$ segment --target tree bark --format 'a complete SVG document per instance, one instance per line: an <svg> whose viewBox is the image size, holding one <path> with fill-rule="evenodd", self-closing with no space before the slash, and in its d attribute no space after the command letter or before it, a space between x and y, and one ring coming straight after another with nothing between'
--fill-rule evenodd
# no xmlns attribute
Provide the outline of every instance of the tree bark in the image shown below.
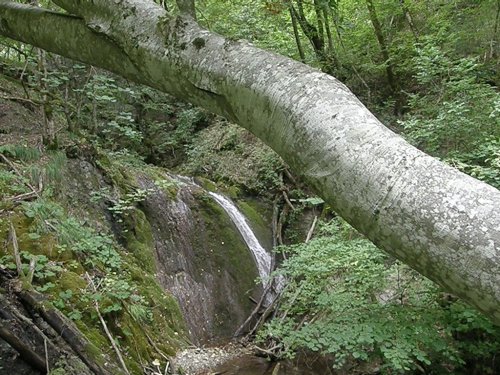
<svg viewBox="0 0 500 375"><path fill-rule="evenodd" d="M302 30L310 42L316 55L321 59L322 57L324 46L324 40L321 36L320 32L316 27L309 23L306 17L304 12L302 0L297 0L297 12L290 1L290 6Z"/></svg>
<svg viewBox="0 0 500 375"><path fill-rule="evenodd" d="M24 290L19 293L20 299L34 311L38 312L43 319L57 332L94 374L99 375L111 375L112 373L96 362L89 353L90 346L94 346L80 332L69 319L64 316L59 310L44 305L44 299L43 295L32 290ZM122 372L114 369L115 374ZM99 350L94 347L94 351Z"/></svg>
<svg viewBox="0 0 500 375"><path fill-rule="evenodd" d="M394 71L393 65L390 59L389 50L388 44L383 34L381 25L377 16L376 10L372 0L366 0L366 4L369 12L370 19L374 28L374 32L380 47L383 60L385 65L388 82L391 92L394 97L395 101L395 111L397 114L400 110L401 105L400 101L400 95L398 85Z"/></svg>
<svg viewBox="0 0 500 375"><path fill-rule="evenodd" d="M119 4L110 0L79 1L61 0L53 1L73 15L65 15L4 0L0 0L0 34L23 41L62 55L112 71L137 82L143 83L208 109L241 125L263 140L337 212L378 246L473 305L500 324L500 192L426 155L383 126L344 85L332 77L291 59L260 49L245 41L232 41L203 29L190 17L168 18L165 10L153 2L144 0L122 0Z"/></svg>
<svg viewBox="0 0 500 375"><path fill-rule="evenodd" d="M295 12L290 2L289 4L289 9L290 17L292 22L292 26L297 47L300 58L302 63L305 63L305 55L303 51L301 43L297 25L297 18L295 14Z"/></svg>
<svg viewBox="0 0 500 375"><path fill-rule="evenodd" d="M404 0L399 0L400 5L405 16L407 20L408 24L417 43L419 42L419 37L418 32L415 26L413 21L413 17L412 17L409 9Z"/></svg>

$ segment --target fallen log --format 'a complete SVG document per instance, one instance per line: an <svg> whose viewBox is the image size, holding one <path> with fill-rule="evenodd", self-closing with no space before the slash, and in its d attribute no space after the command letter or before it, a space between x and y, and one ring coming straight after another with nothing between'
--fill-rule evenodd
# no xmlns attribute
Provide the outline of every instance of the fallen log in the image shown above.
<svg viewBox="0 0 500 375"><path fill-rule="evenodd" d="M22 359L32 367L43 374L47 374L47 365L44 359L41 357L26 344L14 333L9 330L0 323L0 338L6 342L19 353Z"/></svg>
<svg viewBox="0 0 500 375"><path fill-rule="evenodd" d="M46 302L43 294L29 289L24 289L17 293L22 302L26 304L30 309L37 312L64 340L71 348L74 352L88 367L95 375L117 375L122 373L119 368L107 369L97 362L102 358L95 358L95 353L99 351L78 329L71 320L70 320L57 309Z"/></svg>

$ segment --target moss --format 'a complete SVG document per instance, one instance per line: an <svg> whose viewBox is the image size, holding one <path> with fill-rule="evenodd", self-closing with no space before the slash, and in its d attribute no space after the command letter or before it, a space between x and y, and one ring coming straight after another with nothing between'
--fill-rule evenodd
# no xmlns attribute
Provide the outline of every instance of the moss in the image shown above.
<svg viewBox="0 0 500 375"><path fill-rule="evenodd" d="M198 212L202 216L205 226L205 235L196 237L193 244L194 248L207 248L211 252L206 256L201 256L194 259L197 270L194 276L195 277L205 271L209 272L213 275L217 275L221 270L225 270L236 284L232 286L238 299L238 305L246 309L251 309L249 300L247 296L247 292L255 288L254 279L258 276L258 272L252 256L246 245L232 222L220 206L215 201L211 200L198 200L199 205ZM214 334L218 334L218 330L225 330L225 319L228 324L233 317L229 316L227 309L222 306L219 306L217 313L222 324L214 328ZM227 300L227 296L218 295L214 295L214 300ZM200 244L195 242L200 240Z"/></svg>
<svg viewBox="0 0 500 375"><path fill-rule="evenodd" d="M123 267L127 270L129 277L130 275L131 280L139 284L144 283L144 278L147 273L143 267L139 264L137 264L137 260L134 254L130 253L122 253L122 259Z"/></svg>
<svg viewBox="0 0 500 375"><path fill-rule="evenodd" d="M266 225L264 221L257 211L247 202L242 200L237 200L237 204L244 215L252 224L255 224L260 226L264 226Z"/></svg>
<svg viewBox="0 0 500 375"><path fill-rule="evenodd" d="M109 347L109 344L105 336L96 328L91 328L87 326L84 322L76 320L75 323L80 331L86 338L90 342L85 345L85 350L88 354L92 356L94 360L100 364L103 364L104 358L102 355L103 349Z"/></svg>
<svg viewBox="0 0 500 375"><path fill-rule="evenodd" d="M86 283L84 279L80 275L76 273L71 271L67 271L62 273L59 279L59 285L62 290L72 290L74 293L86 287Z"/></svg>
<svg viewBox="0 0 500 375"><path fill-rule="evenodd" d="M217 191L217 187L215 183L205 178L201 177L197 177L196 180L197 183L205 189L205 190L214 192Z"/></svg>
<svg viewBox="0 0 500 375"><path fill-rule="evenodd" d="M30 253L34 255L46 255L49 259L57 261L65 261L71 259L70 255L59 253L55 247L56 243L57 243L52 233L38 235L35 237L32 236L32 228L33 219L30 218L21 213L17 213L11 216L12 223L15 230L19 249ZM5 220L3 230L7 235L10 231L10 226L8 220ZM12 253L12 243L9 243L10 252Z"/></svg>
<svg viewBox="0 0 500 375"><path fill-rule="evenodd" d="M120 339L120 343L122 347L128 347L129 349L128 353L129 357L128 365L140 363L145 361L149 361L152 356L153 348L149 344L146 337L137 322L128 314L123 314L123 316L120 320L119 325L115 324L113 331L115 337Z"/></svg>
<svg viewBox="0 0 500 375"><path fill-rule="evenodd" d="M126 249L133 254L135 258L139 261L144 270L152 274L154 267L154 257L152 252L153 242L153 238L150 225L144 213L138 209L132 209L124 218L124 225L127 229L126 231L122 231L122 235L126 243Z"/></svg>
<svg viewBox="0 0 500 375"><path fill-rule="evenodd" d="M230 186L226 191L226 193L231 199L236 200L240 196L241 192L241 191L238 187L234 186Z"/></svg>
<svg viewBox="0 0 500 375"><path fill-rule="evenodd" d="M57 201L66 208L91 226L98 229L97 233L110 233L113 229L115 234L120 234L127 251L121 253L122 267L118 276L131 284L137 283L137 292L144 298L143 303L151 313L151 321L143 327L123 310L117 313L105 314L106 321L114 336L119 341L126 358L127 365L132 373L142 373L141 363L148 363L159 356L144 334L143 329L160 350L167 355L173 355L178 348L186 344L187 330L178 304L173 296L164 291L154 277L154 268L153 239L149 222L141 210L135 209L128 211L122 224L110 223L112 215L103 212L104 204L93 204L88 201L89 192L105 185L98 169L83 169L74 167L73 174L63 180L64 188L58 194ZM20 249L24 250L36 255L44 255L53 261L61 262L65 270L50 278L56 286L48 290L54 295L53 303L46 301L40 303L49 308L54 309L60 293L71 289L72 297L63 298L66 307L61 309L67 312L79 310L83 316L75 321L79 331L90 341L84 348L96 362L103 364L105 360L110 364L109 356L113 354L106 336L98 321L88 293L83 294L81 290L86 289L86 281L81 275L85 270L78 261L78 257L70 251L60 251L55 234L42 234L38 237L31 235L34 221L22 212L19 205L11 216L16 232ZM104 180L110 183L115 191L122 195L138 187L134 172L110 158L105 153L93 150L91 157L100 168L104 175ZM155 180L163 180L168 181L161 190L174 200L178 191L178 184L166 177L163 171L157 168L147 168L147 173ZM0 217L0 235L7 239L9 232L9 218ZM89 265L88 271L97 277L104 277L106 270L98 265L93 268ZM12 254L12 244L8 248L0 246L0 255ZM21 279L22 287L28 289L34 287L25 279ZM110 298L100 301L101 309L110 303ZM81 199L75 200L71 191L78 187L76 194ZM0 194L7 185L1 184ZM114 230L120 225L124 231ZM72 261L76 268L69 267ZM45 191L52 189L48 184ZM123 300L124 305L131 300ZM64 220L58 216L58 220Z"/></svg>
<svg viewBox="0 0 500 375"><path fill-rule="evenodd" d="M268 206L262 203L249 199L244 200L236 200L237 205L243 214L247 219L256 236L259 240L264 248L271 249L272 247L272 232L271 228L272 224L270 219L272 215L272 213Z"/></svg>
<svg viewBox="0 0 500 375"><path fill-rule="evenodd" d="M102 365L104 364L104 359L102 355L102 351L96 346L94 345L92 341L84 345L85 352L91 357L97 364Z"/></svg>
<svg viewBox="0 0 500 375"><path fill-rule="evenodd" d="M69 290L71 289L72 295L66 303L69 310L68 312L73 311L75 308L81 311L88 309L88 300L82 297L82 293L81 291L85 289L86 285L85 281L80 275L76 273L71 271L62 272L53 289L51 289L52 295L56 297L62 292Z"/></svg>
<svg viewBox="0 0 500 375"><path fill-rule="evenodd" d="M118 187L120 192L124 193L130 190L130 188L137 188L135 177L129 170L122 165L112 161L107 154L103 152L100 152L95 161L96 165L100 167L105 173L105 177L107 178L109 183L114 186Z"/></svg>
<svg viewBox="0 0 500 375"><path fill-rule="evenodd" d="M125 358L124 360L126 364L127 368L131 374L139 374L144 373L142 366L140 366L137 362L133 361L128 358Z"/></svg>
<svg viewBox="0 0 500 375"><path fill-rule="evenodd" d="M166 175L165 170L161 168L149 166L146 171L147 177L154 181L156 186L168 197L173 200L177 200L178 186L178 181L175 180Z"/></svg>
<svg viewBox="0 0 500 375"><path fill-rule="evenodd" d="M186 335L187 330L184 321L180 308L175 298L166 292L164 290L152 276L146 276L143 283L138 286L140 294L146 297L148 302L149 307L152 314L153 323L150 328L159 333L164 337L169 337L183 339ZM166 340L157 340L161 342Z"/></svg>

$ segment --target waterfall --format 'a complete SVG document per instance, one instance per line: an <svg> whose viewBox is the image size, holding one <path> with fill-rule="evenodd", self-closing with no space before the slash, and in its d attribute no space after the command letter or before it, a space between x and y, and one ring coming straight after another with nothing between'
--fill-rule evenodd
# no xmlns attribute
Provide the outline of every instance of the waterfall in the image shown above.
<svg viewBox="0 0 500 375"><path fill-rule="evenodd" d="M264 287L268 284L266 279L269 275L271 271L271 257L261 245L248 224L244 216L237 208L234 203L222 195L212 192L208 192L214 199L225 211L233 222L242 236L245 242L252 253L258 269L260 277L262 278Z"/></svg>
<svg viewBox="0 0 500 375"><path fill-rule="evenodd" d="M268 282L267 278L271 271L271 256L261 245L249 225L245 217L231 200L220 194L208 191L207 191L197 184L192 177L177 175L166 173L171 179L175 179L183 183L196 186L206 191L223 209L234 223L252 254L258 269L259 275L262 279L264 288L267 286Z"/></svg>

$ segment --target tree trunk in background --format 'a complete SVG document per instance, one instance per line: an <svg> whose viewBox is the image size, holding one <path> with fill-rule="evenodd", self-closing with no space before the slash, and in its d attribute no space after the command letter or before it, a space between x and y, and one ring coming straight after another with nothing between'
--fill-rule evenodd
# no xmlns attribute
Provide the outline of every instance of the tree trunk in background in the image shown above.
<svg viewBox="0 0 500 375"><path fill-rule="evenodd" d="M404 13L408 23L416 42L418 43L419 39L418 32L414 24L413 19L409 10L404 0L398 0L402 9L403 13Z"/></svg>
<svg viewBox="0 0 500 375"><path fill-rule="evenodd" d="M304 5L302 0L297 0L297 8L296 10L291 1L289 3L290 10L294 15L300 26L303 32L309 40L312 46L317 58L320 62L322 66L322 70L326 73L333 75L334 71L334 67L338 65L337 61L334 55L329 53L325 48L324 27L323 17L319 7L319 4L315 3L315 13L317 16L317 28L307 20L304 9Z"/></svg>
<svg viewBox="0 0 500 375"><path fill-rule="evenodd" d="M399 92L399 86L396 79L394 72L393 64L390 59L389 48L386 40L383 34L382 28L377 16L376 10L372 0L366 0L366 4L369 12L370 19L374 28L374 32L380 47L382 56L386 70L388 81L389 86L392 94L395 101L395 113L399 115L401 110L402 105L401 100L401 96Z"/></svg>
<svg viewBox="0 0 500 375"><path fill-rule="evenodd" d="M317 29L319 37L323 42L323 48L325 43L324 44L325 39L324 34L325 34L324 30L324 26L323 13L321 12L321 8L319 2L318 4L318 0L314 0L314 10L316 15Z"/></svg>
<svg viewBox="0 0 500 375"><path fill-rule="evenodd" d="M302 47L298 30L297 20L294 9L293 8L289 2L289 6L288 6L294 34L294 36L297 47L301 61L301 62L305 63L305 56Z"/></svg>
<svg viewBox="0 0 500 375"><path fill-rule="evenodd" d="M490 40L490 44L489 59L493 58L497 56L498 52L497 52L499 47L498 44L499 43L498 38L498 33L500 18L500 0L497 0L497 7L494 25L491 38Z"/></svg>
<svg viewBox="0 0 500 375"><path fill-rule="evenodd" d="M48 79L46 67L46 60L45 51L39 48L37 52L38 56L38 65L37 82L43 94L41 99L43 104L43 143L47 148L52 149L57 148L57 142L54 123L53 116L53 110L50 98L47 93L50 89L48 86Z"/></svg>
<svg viewBox="0 0 500 375"><path fill-rule="evenodd" d="M243 126L270 146L340 215L378 246L473 305L500 324L500 191L460 172L419 151L382 125L345 86L334 78L294 60L260 49L245 41L232 41L203 29L190 16L169 17L164 9L149 0L122 0L119 5L111 0L76 2L72 0L53 0L72 15L61 14L4 0L0 0L0 33L62 55L112 71L134 81L148 85L210 110Z"/></svg>
<svg viewBox="0 0 500 375"><path fill-rule="evenodd" d="M297 0L297 7L298 11L294 11L297 19L304 33L309 40L317 56L319 57L323 51L324 45L324 41L318 29L308 22L304 12L302 0Z"/></svg>

